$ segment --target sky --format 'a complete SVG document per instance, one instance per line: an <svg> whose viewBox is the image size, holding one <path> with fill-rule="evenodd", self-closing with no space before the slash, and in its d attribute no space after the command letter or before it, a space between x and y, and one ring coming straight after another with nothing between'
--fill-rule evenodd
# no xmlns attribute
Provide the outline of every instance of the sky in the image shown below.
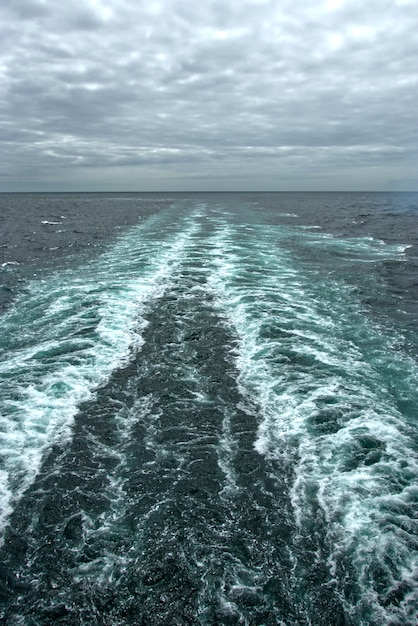
<svg viewBox="0 0 418 626"><path fill-rule="evenodd" d="M216 191L418 190L418 0L102 0L2 0L0 11L0 191Z"/></svg>

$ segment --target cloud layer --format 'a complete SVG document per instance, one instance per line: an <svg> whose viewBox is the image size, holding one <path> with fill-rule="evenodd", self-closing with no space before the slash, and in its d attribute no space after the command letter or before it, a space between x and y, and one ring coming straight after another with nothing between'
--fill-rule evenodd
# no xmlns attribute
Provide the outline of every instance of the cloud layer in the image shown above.
<svg viewBox="0 0 418 626"><path fill-rule="evenodd" d="M417 189L418 4L416 0L387 1L329 0L322 2L275 0L208 0L204 3L187 3L182 0L141 1L115 0L56 3L52 0L3 0L0 16L1 30L0 82L1 116L0 190L53 189L108 190L199 189Z"/></svg>

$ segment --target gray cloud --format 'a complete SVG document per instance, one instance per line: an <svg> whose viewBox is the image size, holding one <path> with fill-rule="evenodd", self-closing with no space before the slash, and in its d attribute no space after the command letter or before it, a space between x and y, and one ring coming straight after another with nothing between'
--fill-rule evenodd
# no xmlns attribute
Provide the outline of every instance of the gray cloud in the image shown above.
<svg viewBox="0 0 418 626"><path fill-rule="evenodd" d="M327 0L318 3L263 0L211 0L203 4L166 0L134 3L122 0L89 0L82 4L70 0L62 6L50 0L16 0L6 2L0 10L1 29L0 72L0 119L2 138L0 150L0 189L187 189L191 188L294 189L357 189L418 187L417 172L417 12L416 0L381 1Z"/></svg>

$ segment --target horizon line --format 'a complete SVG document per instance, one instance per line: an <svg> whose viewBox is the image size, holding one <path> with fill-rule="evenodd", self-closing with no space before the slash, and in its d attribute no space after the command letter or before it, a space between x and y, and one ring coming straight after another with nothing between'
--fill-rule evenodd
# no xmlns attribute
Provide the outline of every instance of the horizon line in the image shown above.
<svg viewBox="0 0 418 626"><path fill-rule="evenodd" d="M122 190L118 189L110 190L46 190L14 190L4 191L0 190L0 194L25 194L60 193L64 194L79 193L93 194L106 193L118 193L122 194L137 193L166 193L178 194L185 193L238 193L246 193L250 194L257 193L418 193L418 189L402 190L381 190L377 189L373 190L351 189L321 190L231 190L140 190Z"/></svg>

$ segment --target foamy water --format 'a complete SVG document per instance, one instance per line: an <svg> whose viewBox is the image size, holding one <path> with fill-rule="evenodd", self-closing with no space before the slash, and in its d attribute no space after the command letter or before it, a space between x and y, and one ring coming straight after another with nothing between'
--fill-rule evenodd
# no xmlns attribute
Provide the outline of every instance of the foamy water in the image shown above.
<svg viewBox="0 0 418 626"><path fill-rule="evenodd" d="M177 202L126 231L93 258L29 281L2 318L2 456L1 481L4 582L2 617L11 623L126 624L146 623L339 624L417 624L417 607L416 506L418 465L416 421L417 365L413 356L411 326L402 324L409 311L382 310L380 304L386 268L408 267L408 241L389 243L377 236L328 232L301 221L300 210L260 211L260 204L206 200Z"/></svg>

